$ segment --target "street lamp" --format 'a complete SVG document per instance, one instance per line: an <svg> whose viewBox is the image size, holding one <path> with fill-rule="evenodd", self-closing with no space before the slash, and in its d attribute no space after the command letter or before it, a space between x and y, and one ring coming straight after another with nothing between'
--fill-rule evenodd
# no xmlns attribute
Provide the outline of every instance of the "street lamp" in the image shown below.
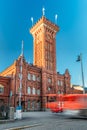
<svg viewBox="0 0 87 130"><path fill-rule="evenodd" d="M84 78L83 67L82 58L82 54L80 52L80 55L78 55L76 62L80 62L81 64L81 68L82 78L82 82L83 86L82 84L83 88L83 94L85 94L85 90L84 86L85 88L84 83Z"/></svg>
<svg viewBox="0 0 87 130"><path fill-rule="evenodd" d="M22 94L22 86L23 72L23 40L22 42L22 49L20 57L20 81L19 94L19 104L17 105L19 105L16 109L16 118L18 119L22 119L22 105L21 104L22 100L21 102Z"/></svg>
<svg viewBox="0 0 87 130"><path fill-rule="evenodd" d="M19 105L21 108L21 103L22 91L22 80L23 74L22 76L23 68L23 39L22 42L22 48L21 55L20 68L20 82L19 95Z"/></svg>

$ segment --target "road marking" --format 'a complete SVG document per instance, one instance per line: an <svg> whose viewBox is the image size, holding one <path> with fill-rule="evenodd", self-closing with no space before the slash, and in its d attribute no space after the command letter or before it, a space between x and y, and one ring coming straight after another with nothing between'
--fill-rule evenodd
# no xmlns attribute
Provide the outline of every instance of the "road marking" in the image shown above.
<svg viewBox="0 0 87 130"><path fill-rule="evenodd" d="M34 125L29 125L25 126L17 127L5 129L3 130L19 130L23 129L28 128L39 126L43 125L41 124L32 124Z"/></svg>

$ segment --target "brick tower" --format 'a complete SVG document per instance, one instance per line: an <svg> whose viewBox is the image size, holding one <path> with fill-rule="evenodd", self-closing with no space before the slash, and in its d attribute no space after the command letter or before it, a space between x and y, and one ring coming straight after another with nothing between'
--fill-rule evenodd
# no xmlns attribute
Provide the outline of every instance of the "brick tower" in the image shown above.
<svg viewBox="0 0 87 130"><path fill-rule="evenodd" d="M42 67L48 70L55 71L56 71L56 48L55 37L56 33L59 29L59 27L54 24L47 19L43 16L42 17L31 29L30 32L33 36L34 40L34 65L38 65L37 66L42 68Z"/></svg>
<svg viewBox="0 0 87 130"><path fill-rule="evenodd" d="M53 94L51 93L55 94L56 93L57 81L56 64L56 41L55 36L56 38L56 34L59 30L59 27L50 21L46 18L44 17L46 16L42 16L40 20L30 29L30 33L33 35L34 43L34 65L38 66L38 67L42 68L42 94L41 92L42 100L42 108L45 108L45 103L48 99L48 94Z"/></svg>

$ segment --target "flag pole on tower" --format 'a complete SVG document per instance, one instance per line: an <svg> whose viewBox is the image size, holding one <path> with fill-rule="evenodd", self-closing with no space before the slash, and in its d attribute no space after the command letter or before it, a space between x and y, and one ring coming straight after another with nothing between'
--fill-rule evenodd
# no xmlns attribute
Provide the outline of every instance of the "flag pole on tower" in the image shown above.
<svg viewBox="0 0 87 130"><path fill-rule="evenodd" d="M55 18L55 23L57 24L58 15L56 13Z"/></svg>
<svg viewBox="0 0 87 130"><path fill-rule="evenodd" d="M32 27L33 25L33 20L34 22L33 18L34 17L31 17Z"/></svg>
<svg viewBox="0 0 87 130"><path fill-rule="evenodd" d="M43 6L42 11L42 15L45 16L45 8Z"/></svg>

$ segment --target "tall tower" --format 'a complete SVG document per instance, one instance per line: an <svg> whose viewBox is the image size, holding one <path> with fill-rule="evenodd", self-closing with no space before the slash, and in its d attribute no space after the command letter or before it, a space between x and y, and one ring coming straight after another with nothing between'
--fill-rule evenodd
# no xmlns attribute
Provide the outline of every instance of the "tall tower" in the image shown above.
<svg viewBox="0 0 87 130"><path fill-rule="evenodd" d="M47 94L54 93L52 94L56 93L56 87L57 83L56 82L57 78L56 67L56 41L55 36L56 38L56 33L59 31L59 27L47 19L46 20L45 16L43 15L39 21L30 29L30 33L33 35L34 43L34 65L38 65L37 66L42 68L42 89L41 93L42 97L42 108L45 108L45 103L47 100ZM44 15L44 11L43 13Z"/></svg>
<svg viewBox="0 0 87 130"><path fill-rule="evenodd" d="M45 68L47 70L56 71L56 39L55 41L56 32L59 31L59 27L53 23L51 22L43 16L42 16L40 20L30 29L30 33L33 35L34 43L34 65L37 65L38 67Z"/></svg>

